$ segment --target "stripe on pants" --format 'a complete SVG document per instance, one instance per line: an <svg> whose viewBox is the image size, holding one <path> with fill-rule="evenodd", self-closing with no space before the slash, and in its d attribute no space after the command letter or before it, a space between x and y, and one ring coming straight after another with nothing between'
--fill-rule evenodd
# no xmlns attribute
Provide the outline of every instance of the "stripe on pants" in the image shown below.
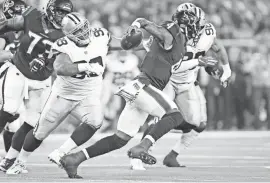
<svg viewBox="0 0 270 183"><path fill-rule="evenodd" d="M152 98L154 98L157 103L164 109L166 113L171 110L173 109L170 104L164 97L165 94L161 93L163 92L159 90L154 88L153 86L149 85L143 88L145 92L149 94Z"/></svg>

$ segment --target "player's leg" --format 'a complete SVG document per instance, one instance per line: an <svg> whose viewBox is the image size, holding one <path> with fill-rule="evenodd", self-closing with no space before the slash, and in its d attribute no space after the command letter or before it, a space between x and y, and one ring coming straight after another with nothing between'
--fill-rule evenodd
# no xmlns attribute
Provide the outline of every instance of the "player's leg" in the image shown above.
<svg viewBox="0 0 270 183"><path fill-rule="evenodd" d="M24 173L25 168L24 164L25 164L28 158L34 150L38 148L44 139L57 127L70 112L74 106L72 105L74 105L73 101L67 100L59 96L53 92L52 91L44 107L40 116L40 118L34 129L30 130L27 134L24 140L23 146L14 164L7 170L7 174L15 174Z"/></svg>
<svg viewBox="0 0 270 183"><path fill-rule="evenodd" d="M206 109L206 101L203 93L199 86L197 86L193 85L189 90L181 93L177 95L175 101L179 108L184 118L188 123L197 126L193 129L179 129L183 131L183 135L181 137L174 146L168 155L164 158L163 163L165 165L169 167L184 167L178 163L176 159L180 152L181 152L188 148L197 138L199 134L200 133L205 129L206 125L207 118Z"/></svg>
<svg viewBox="0 0 270 183"><path fill-rule="evenodd" d="M169 99L173 101L175 98L175 93L174 88L171 82L169 82L164 89L163 92L164 93L169 97ZM142 138L142 139L147 135L157 122L159 120L158 117L151 117L151 118L148 123L148 127L144 132Z"/></svg>
<svg viewBox="0 0 270 183"><path fill-rule="evenodd" d="M55 163L61 167L60 160L61 157L67 154L73 149L74 149L83 144L90 139L101 126L102 125L103 115L103 110L102 105L98 97L90 96L81 101L72 111L71 114L73 116L81 121L81 123L74 131L65 143L59 148L50 153L48 157L51 161Z"/></svg>
<svg viewBox="0 0 270 183"><path fill-rule="evenodd" d="M135 101L136 105L142 110L147 112L152 115L160 117L160 119L157 123L151 130L147 136L142 140L140 144L130 149L128 153L130 157L142 159L146 164L152 164L156 162L156 159L147 152L152 145L160 138L165 134L175 127L180 125L184 121L174 102L167 97L163 92L150 85L143 88L143 89L138 95Z"/></svg>
<svg viewBox="0 0 270 183"><path fill-rule="evenodd" d="M1 91L2 107L0 111L0 131L2 131L7 123L8 122L12 122L18 118L19 117L18 112L18 111L20 107L23 102L25 83L25 78L17 69L14 65L11 65L11 66L0 74Z"/></svg>
<svg viewBox="0 0 270 183"><path fill-rule="evenodd" d="M21 116L24 121L23 123L13 136L11 146L8 151L5 158L1 163L1 164L1 169L6 170L11 166L11 164L6 162L13 162L8 160L15 160L16 159L20 152L24 142L26 136L29 131L32 130L37 123L39 119L41 111L44 106L47 99L50 93L50 83L48 86L47 81L39 82L35 81L32 84L32 80L26 80L25 91L25 101L23 106L22 104L19 111L21 115Z"/></svg>
<svg viewBox="0 0 270 183"><path fill-rule="evenodd" d="M77 167L84 161L90 158L94 158L94 157L105 154L114 150L119 149L127 144L128 141L138 132L139 128L144 122L147 118L148 114L138 109L128 102L121 114L118 122L117 131L115 134L106 137L98 141L94 144L76 153L65 156L60 160L67 173L70 178L77 178Z"/></svg>
<svg viewBox="0 0 270 183"><path fill-rule="evenodd" d="M149 121L147 123L148 127L147 128L144 132L142 137L141 140L143 140L146 135L151 131L154 126L159 120L159 118L157 117L152 116L148 117ZM169 82L164 89L163 92L164 93L168 96L170 100L174 100L175 98L175 91L173 86L171 82ZM140 159L132 158L130 159L131 169L136 170L143 170L145 169L141 160Z"/></svg>

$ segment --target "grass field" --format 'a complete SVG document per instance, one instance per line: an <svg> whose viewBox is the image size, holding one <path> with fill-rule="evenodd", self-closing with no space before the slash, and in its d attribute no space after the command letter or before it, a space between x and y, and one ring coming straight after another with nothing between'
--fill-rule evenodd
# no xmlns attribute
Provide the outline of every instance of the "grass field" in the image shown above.
<svg viewBox="0 0 270 183"><path fill-rule="evenodd" d="M152 154L156 156L158 160L157 164L153 166L147 166L147 171L133 171L129 169L129 160L126 153L129 148L138 142L141 135L136 136L125 148L96 158L83 163L79 170L79 174L85 178L80 180L68 179L64 171L48 161L47 156L50 152L59 146L68 136L66 135L51 135L31 157L27 165L29 170L28 174L12 176L0 172L0 182L88 182L111 183L154 182L152 183L167 182L270 182L270 131L259 131L257 132L204 132L200 137L190 148L181 154L179 161L187 166L186 168L167 168L162 165L163 158L180 136L180 134L172 133L168 134L157 143L153 149ZM88 143L92 143L104 135L98 134ZM2 141L0 141L1 147L3 147ZM4 155L3 149L0 154Z"/></svg>

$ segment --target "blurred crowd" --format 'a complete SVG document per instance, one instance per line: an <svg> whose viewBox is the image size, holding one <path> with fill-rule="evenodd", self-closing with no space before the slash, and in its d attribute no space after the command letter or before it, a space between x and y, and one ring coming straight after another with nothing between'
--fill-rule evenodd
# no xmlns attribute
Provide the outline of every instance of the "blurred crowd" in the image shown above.
<svg viewBox="0 0 270 183"><path fill-rule="evenodd" d="M114 36L120 37L134 20L139 17L144 17L157 23L170 19L172 14L180 3L187 2L191 2L199 6L206 12L207 18L215 27L217 31L217 37L222 39L229 55L229 59L233 72L230 85L226 88L222 88L217 80L210 77L202 70L198 78L205 93L208 104L208 129L262 129L266 128L270 129L270 56L269 52L270 46L270 22L268 18L270 17L270 0L195 0L191 1L173 0L166 0L162 1L152 0L74 0L75 7L77 11L87 16L93 27L104 27L111 31ZM124 103L119 101L116 103L106 103L106 117L108 126L114 125L120 110ZM144 54L142 51L137 53L127 53L141 61ZM42 6L45 4L41 1L32 0L32 3Z"/></svg>

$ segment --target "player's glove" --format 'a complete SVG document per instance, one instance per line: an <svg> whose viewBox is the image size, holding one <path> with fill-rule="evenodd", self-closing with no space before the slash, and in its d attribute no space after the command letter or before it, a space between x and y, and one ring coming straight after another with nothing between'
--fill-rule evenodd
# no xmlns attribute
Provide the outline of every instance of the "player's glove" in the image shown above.
<svg viewBox="0 0 270 183"><path fill-rule="evenodd" d="M36 58L31 61L29 65L30 65L30 68L31 72L37 72L41 70L45 67L45 59L42 57L38 58Z"/></svg>
<svg viewBox="0 0 270 183"><path fill-rule="evenodd" d="M200 57L198 58L199 64L199 66L208 67L216 67L218 63L218 61L212 57Z"/></svg>

